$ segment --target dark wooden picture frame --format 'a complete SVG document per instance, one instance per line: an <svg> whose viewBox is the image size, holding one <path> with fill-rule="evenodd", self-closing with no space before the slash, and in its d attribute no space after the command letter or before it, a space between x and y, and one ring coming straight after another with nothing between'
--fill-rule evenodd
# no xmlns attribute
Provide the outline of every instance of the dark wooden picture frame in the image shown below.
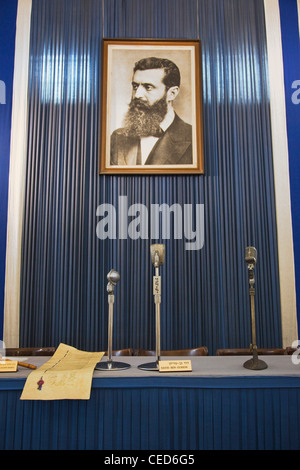
<svg viewBox="0 0 300 470"><path fill-rule="evenodd" d="M102 95L101 108L101 117L100 174L181 174L204 173L202 94L201 50L200 40L167 40L103 39ZM152 135L154 127L163 135ZM135 104L129 104L134 97ZM159 122L163 128L161 132Z"/></svg>

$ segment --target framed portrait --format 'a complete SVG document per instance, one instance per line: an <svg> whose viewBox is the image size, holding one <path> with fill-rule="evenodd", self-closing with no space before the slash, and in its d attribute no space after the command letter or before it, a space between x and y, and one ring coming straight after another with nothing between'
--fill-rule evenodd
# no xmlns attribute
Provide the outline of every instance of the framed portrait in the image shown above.
<svg viewBox="0 0 300 470"><path fill-rule="evenodd" d="M101 118L100 174L165 174L204 173L203 134L201 54L201 44L199 40L143 40L103 39L103 50Z"/></svg>

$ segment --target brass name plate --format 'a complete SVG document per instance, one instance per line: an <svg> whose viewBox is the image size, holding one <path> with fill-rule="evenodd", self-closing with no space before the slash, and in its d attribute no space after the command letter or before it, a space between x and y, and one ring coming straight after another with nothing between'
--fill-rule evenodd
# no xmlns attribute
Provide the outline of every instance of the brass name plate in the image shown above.
<svg viewBox="0 0 300 470"><path fill-rule="evenodd" d="M8 360L10 361L0 360L0 372L13 372L17 371L18 363L18 361Z"/></svg>
<svg viewBox="0 0 300 470"><path fill-rule="evenodd" d="M183 372L192 371L192 369L191 360L162 360L164 361L159 361L159 372Z"/></svg>

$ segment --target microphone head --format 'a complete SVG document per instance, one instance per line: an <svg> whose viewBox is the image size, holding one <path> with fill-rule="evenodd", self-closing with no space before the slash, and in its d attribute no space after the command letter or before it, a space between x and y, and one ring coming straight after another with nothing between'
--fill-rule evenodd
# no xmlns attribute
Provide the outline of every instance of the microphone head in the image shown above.
<svg viewBox="0 0 300 470"><path fill-rule="evenodd" d="M116 285L119 280L120 280L120 276L118 272L112 269L107 275L107 280L114 285Z"/></svg>
<svg viewBox="0 0 300 470"><path fill-rule="evenodd" d="M257 251L255 247L246 247L245 252L245 260L247 264L255 265L256 264L257 256Z"/></svg>
<svg viewBox="0 0 300 470"><path fill-rule="evenodd" d="M151 255L152 263L155 267L158 267L164 264L165 256L165 245L163 244L154 244L150 246L150 251Z"/></svg>

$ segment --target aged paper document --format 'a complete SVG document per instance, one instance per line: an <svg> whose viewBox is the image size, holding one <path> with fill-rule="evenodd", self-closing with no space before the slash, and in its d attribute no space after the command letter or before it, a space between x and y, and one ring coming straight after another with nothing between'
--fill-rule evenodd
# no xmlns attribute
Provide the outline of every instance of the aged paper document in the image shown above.
<svg viewBox="0 0 300 470"><path fill-rule="evenodd" d="M91 386L94 368L104 355L104 352L84 352L67 345L61 343L52 357L40 367L28 375L20 400L46 400L69 399L90 399Z"/></svg>

